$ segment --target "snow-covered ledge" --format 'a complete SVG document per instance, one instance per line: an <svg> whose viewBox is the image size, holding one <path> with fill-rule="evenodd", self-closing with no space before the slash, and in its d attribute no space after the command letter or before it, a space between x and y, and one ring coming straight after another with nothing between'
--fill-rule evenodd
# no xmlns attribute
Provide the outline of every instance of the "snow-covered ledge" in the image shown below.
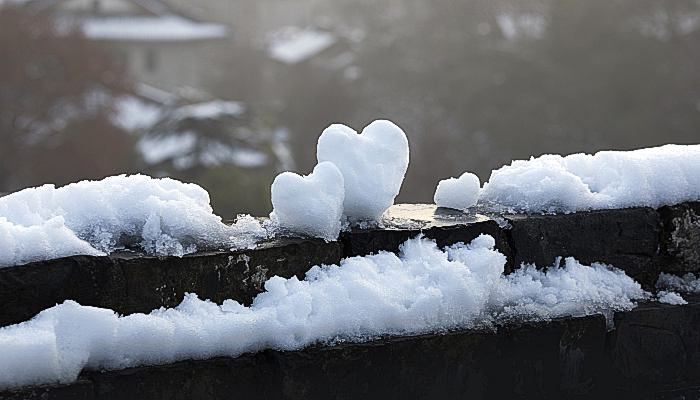
<svg viewBox="0 0 700 400"><path fill-rule="evenodd" d="M601 395L616 387L622 397L635 393L646 394L660 390L689 390L700 385L700 368L693 360L700 359L700 297L696 294L682 295L689 304L681 306L642 302L635 310L575 318L571 317L545 322L516 322L494 331L473 330L383 339L365 344L345 344L285 352L269 350L233 358L219 358L104 372L85 370L73 384L0 391L0 399L37 398L57 399L80 398L168 398L182 395L189 398L215 398L234 392L255 397L330 398L336 389L363 397L379 396L383 390L399 390L381 396L388 398L415 395L446 397L479 387L487 397ZM69 299L84 305L108 308L125 315L178 305L187 292L219 303L230 298L248 305L271 276L302 277L312 265L337 264L344 258L397 250L407 240L421 234L435 241L440 248L461 242L468 243L483 233L494 237L497 250L507 257L506 273L528 263L553 266L558 257L574 256L584 264L599 262L612 264L651 290L661 273L677 275L700 271L700 203L692 202L658 208L632 208L549 215L485 215L438 208L433 205L408 204L392 206L380 224L358 227L342 233L338 241L288 237L266 241L252 249L197 253L180 257L152 257L133 252L117 252L107 256L74 256L0 269L0 327L28 320L38 312ZM378 367L400 388L376 381ZM453 355L445 361L445 348ZM514 381L501 385L501 379ZM347 382L366 382L363 386Z"/></svg>
<svg viewBox="0 0 700 400"><path fill-rule="evenodd" d="M660 272L679 274L700 271L700 203L684 203L659 209L639 208L595 211L553 215L493 215L467 214L430 205L395 205L387 213L381 224L343 233L338 241L327 242L319 239L289 238L270 240L253 249L198 253L181 257L162 257L144 256L134 252L114 253L108 256L74 256L0 269L0 326L23 322L42 310L69 299L81 304L112 309L122 314L150 311L161 306L171 307L180 303L185 293L197 293L199 297L217 302L232 298L248 305L255 295L263 291L263 283L272 276L301 277L314 265L335 264L347 257L372 254L382 250L397 252L401 243L421 233L442 247L460 242L467 243L481 234L493 235L498 250L507 257L506 273L525 263L533 263L539 266L553 265L557 257L574 257L585 264L600 262L614 265L648 288L652 288Z"/></svg>

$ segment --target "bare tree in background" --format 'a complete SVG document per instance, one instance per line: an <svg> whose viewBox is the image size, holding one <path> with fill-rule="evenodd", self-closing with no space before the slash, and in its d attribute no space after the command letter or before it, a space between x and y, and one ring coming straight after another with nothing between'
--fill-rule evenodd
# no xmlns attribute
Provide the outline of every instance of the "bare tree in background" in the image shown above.
<svg viewBox="0 0 700 400"><path fill-rule="evenodd" d="M15 190L22 186L37 184L47 181L61 183L78 178L94 178L122 171L133 164L131 138L112 123L111 115L115 97L128 89L127 81L121 68L111 60L105 51L82 36L81 32L58 26L48 17L30 14L11 8L0 9L0 102L0 192Z"/></svg>

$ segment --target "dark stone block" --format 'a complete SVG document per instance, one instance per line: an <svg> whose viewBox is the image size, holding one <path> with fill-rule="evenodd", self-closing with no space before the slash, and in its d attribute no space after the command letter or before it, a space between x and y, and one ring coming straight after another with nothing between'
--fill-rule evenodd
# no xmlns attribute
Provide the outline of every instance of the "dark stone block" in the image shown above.
<svg viewBox="0 0 700 400"><path fill-rule="evenodd" d="M664 266L665 271L678 273L693 272L700 272L700 202L692 202L668 207L662 207L659 211L662 221L662 234L661 253L665 258L666 262Z"/></svg>
<svg viewBox="0 0 700 400"><path fill-rule="evenodd" d="M492 235L496 240L496 247L508 257L511 253L511 249L505 234L496 221L484 215L463 213L456 210L438 208L434 205L426 204L404 204L394 206L388 211L381 226L373 227L366 229L354 229L350 232L344 232L339 240L343 243L345 257L375 254L382 251L398 252L400 244L422 233L426 237L435 240L439 247L443 247L455 244L460 242L467 243L482 234Z"/></svg>
<svg viewBox="0 0 700 400"><path fill-rule="evenodd" d="M512 225L510 232L515 264L534 263L540 266L553 265L556 257L574 257L584 264L599 262L610 264L625 271L629 275L647 287L652 286L657 278L660 268L655 259L660 245L660 220L657 212L649 208L633 208L616 210L601 210L568 214L550 215L519 215L505 217Z"/></svg>
<svg viewBox="0 0 700 400"><path fill-rule="evenodd" d="M656 303L647 303L629 312L615 314L615 330L611 332L608 346L614 373L609 374L616 383L633 389L641 394L647 393L666 392L672 389L685 388L689 390L700 385L700 295L685 295L688 305L678 306Z"/></svg>
<svg viewBox="0 0 700 400"><path fill-rule="evenodd" d="M339 243L328 243L318 240L286 240L267 243L254 250L244 250L232 252L200 253L183 257L147 257L132 253L115 254L108 257L77 256L0 269L0 326L16 323L29 319L42 310L69 299L77 301L81 304L112 309L122 314L151 311L162 306L171 307L179 304L186 292L196 293L202 298L220 302L229 298L248 303L261 291L264 281L274 275L289 277L294 275L302 277L312 265L338 263L342 257L342 250Z"/></svg>

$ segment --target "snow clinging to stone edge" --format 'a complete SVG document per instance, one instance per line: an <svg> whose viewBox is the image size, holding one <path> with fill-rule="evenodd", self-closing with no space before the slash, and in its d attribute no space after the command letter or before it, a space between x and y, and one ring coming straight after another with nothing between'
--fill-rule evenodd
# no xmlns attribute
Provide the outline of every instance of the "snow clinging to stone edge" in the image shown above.
<svg viewBox="0 0 700 400"><path fill-rule="evenodd" d="M659 147L642 149L633 151L602 151L595 154L575 154L563 157L559 155L545 155L525 161L519 160L493 171L490 178L481 191L480 203L491 204L523 212L571 212L595 209L607 209L646 206L655 208L700 199L700 145L667 145Z"/></svg>
<svg viewBox="0 0 700 400"><path fill-rule="evenodd" d="M75 381L82 369L118 369L140 365L170 363L178 360L233 356L264 349L295 350L312 344L342 341L367 341L382 335L408 335L490 325L513 319L544 320L561 316L589 314L604 310L625 310L633 308L636 300L649 297L639 285L621 271L601 264L585 266L569 257L562 266L544 271L527 265L510 275L503 276L506 257L494 249L495 240L483 234L469 244L459 244L440 250L434 242L419 237L404 242L399 255L385 252L369 256L344 259L339 265L315 266L308 271L304 280L274 277L265 282L265 291L257 296L249 308L229 299L218 305L189 294L177 308L161 308L150 313L120 316L110 310L84 306L68 301L40 313L30 321L0 329L0 389L37 384Z"/></svg>
<svg viewBox="0 0 700 400"><path fill-rule="evenodd" d="M213 214L208 193L198 185L179 182L170 178L156 179L141 175L126 176L121 175L106 178L100 181L84 181L57 188L53 185L30 188L0 198L0 267L73 255L102 255L124 247L139 247L149 254L181 256L196 251L198 247L210 248L214 246L235 247L250 247L266 233L254 218L242 215L234 226L225 225L219 216Z"/></svg>

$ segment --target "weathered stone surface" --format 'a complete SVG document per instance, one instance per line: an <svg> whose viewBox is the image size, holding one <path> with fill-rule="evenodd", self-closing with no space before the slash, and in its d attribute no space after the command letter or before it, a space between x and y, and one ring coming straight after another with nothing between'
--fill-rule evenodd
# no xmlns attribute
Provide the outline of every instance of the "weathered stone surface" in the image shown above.
<svg viewBox="0 0 700 400"><path fill-rule="evenodd" d="M660 271L675 272L699 271L700 265L700 203L688 203L656 210L645 208L585 212L565 215L489 216L462 213L429 205L394 205L381 226L344 233L339 242L327 243L320 240L288 239L266 243L254 250L202 253L184 257L144 257L135 253L116 254L108 257L78 256L0 269L0 326L27 320L40 311L70 298L86 305L112 308L121 313L146 312L159 307L177 305L185 292L192 292L215 301L231 298L246 303L262 290L262 283L270 276L302 276L311 265L334 263L345 257L375 253L381 250L396 251L402 242L421 233L437 241L440 246L469 241L483 233L494 236L499 250L508 257L507 273L524 262L548 266L559 256L572 256L584 263L606 262L624 270L648 288L653 285Z"/></svg>
<svg viewBox="0 0 700 400"><path fill-rule="evenodd" d="M654 393L695 390L695 398L700 398L700 354L700 295L685 295L689 305L677 306L655 303L645 304L630 312L615 314L615 330L611 332L608 345L614 373L609 375L616 384L629 388L641 396Z"/></svg>
<svg viewBox="0 0 700 400"><path fill-rule="evenodd" d="M345 257L373 254L382 251L398 252L400 244L421 234L428 238L435 240L438 245L442 247L462 242L467 243L482 234L492 235L496 240L497 248L509 257L511 251L505 233L494 219L480 214L467 214L454 210L439 208L430 204L403 204L394 206L388 211L381 226L373 227L366 229L356 229L342 234L340 240L343 244Z"/></svg>
<svg viewBox="0 0 700 400"><path fill-rule="evenodd" d="M583 263L601 262L610 264L625 271L627 274L646 286L652 286L658 275L660 267L656 259L660 243L660 218L655 210L648 208L634 208L617 210L603 210L555 215L506 216L512 227L510 232L515 264L534 263L540 266L552 265L557 257L573 256Z"/></svg>
<svg viewBox="0 0 700 400"><path fill-rule="evenodd" d="M679 273L700 271L700 202L692 202L668 207L664 207L659 210L662 220L662 234L661 253L666 259L665 267L666 271Z"/></svg>
<svg viewBox="0 0 700 400"><path fill-rule="evenodd" d="M92 381L84 379L80 379L73 384L63 385L50 385L14 391L0 391L0 400L90 400L95 399L94 393L94 389Z"/></svg>
<svg viewBox="0 0 700 400"><path fill-rule="evenodd" d="M110 308L123 314L138 312L147 312L162 306L171 307L178 304L186 292L196 293L201 297L220 302L230 297L249 304L253 297L262 290L264 281L274 275L289 277L295 275L302 277L311 266L324 263L338 263L342 257L342 250L339 243L328 243L318 240L285 240L265 244L254 250L214 253L201 253L180 258L174 257L146 257L136 254L115 254L108 257L77 256L13 267L0 269L0 326L27 320L40 311L68 299L74 300L84 305Z"/></svg>

